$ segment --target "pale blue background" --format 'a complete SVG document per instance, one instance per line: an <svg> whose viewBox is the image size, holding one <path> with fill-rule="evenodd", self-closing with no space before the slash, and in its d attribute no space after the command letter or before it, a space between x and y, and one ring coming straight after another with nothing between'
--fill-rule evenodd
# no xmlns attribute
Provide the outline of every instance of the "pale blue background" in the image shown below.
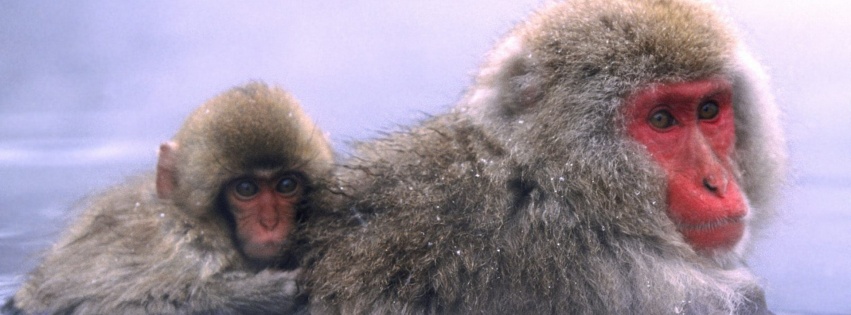
<svg viewBox="0 0 851 315"><path fill-rule="evenodd" d="M346 150L346 141L374 136L380 131L421 120L427 113L442 113L457 100L492 43L537 5L537 0L507 1L482 0L440 1L172 1L164 0L127 2L88 0L62 1L0 1L0 244L0 297L12 293L23 273L37 264L37 253L51 244L70 217L68 211L75 201L138 171L153 169L157 144L171 137L187 114L204 100L232 86L257 78L286 88L299 98L312 117L328 132L338 150ZM775 93L785 112L785 127L790 141L792 174L780 206L780 214L767 235L757 240L751 264L766 286L770 308L787 313L851 314L851 136L851 8L846 1L810 1L730 0L720 3L773 76Z"/></svg>

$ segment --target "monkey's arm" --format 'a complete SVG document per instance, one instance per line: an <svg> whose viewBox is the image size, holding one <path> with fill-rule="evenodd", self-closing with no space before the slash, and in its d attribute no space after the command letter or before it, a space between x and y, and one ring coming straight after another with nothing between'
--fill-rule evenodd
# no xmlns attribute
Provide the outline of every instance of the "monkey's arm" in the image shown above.
<svg viewBox="0 0 851 315"><path fill-rule="evenodd" d="M210 305L220 305L218 309L211 311L232 314L294 314L299 312L306 304L305 296L301 295L297 286L296 281L299 271L277 271L265 270L258 273L254 273L237 271L224 273L215 277L209 281L187 305L187 313L205 312L210 310L204 308Z"/></svg>
<svg viewBox="0 0 851 315"><path fill-rule="evenodd" d="M246 266L242 255L234 248L232 239L223 229L206 226L209 222L194 221L189 218L177 216L168 224L164 224L162 244L174 249L169 253L158 256L167 258L152 270L152 274L144 277L151 279L171 279L174 284L160 288L154 287L148 291L147 296L161 297L160 301L152 301L157 306L152 309L171 312L169 307L174 306L174 312L192 314L200 313L231 314L291 314L307 303L300 297L296 282L299 271L264 270L257 272ZM157 295L158 290L165 290ZM151 309L150 303L146 311Z"/></svg>

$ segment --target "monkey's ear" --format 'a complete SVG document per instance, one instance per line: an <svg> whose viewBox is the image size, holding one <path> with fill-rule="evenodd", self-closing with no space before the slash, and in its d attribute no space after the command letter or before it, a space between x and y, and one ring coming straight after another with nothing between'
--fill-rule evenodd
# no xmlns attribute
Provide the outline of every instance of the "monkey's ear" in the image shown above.
<svg viewBox="0 0 851 315"><path fill-rule="evenodd" d="M537 70L534 55L519 36L515 35L507 38L490 53L485 64L476 77L476 83L466 96L466 101L472 113L477 113L484 118L502 120L512 120L517 115L525 113L533 109L541 100L544 94L542 80Z"/></svg>
<svg viewBox="0 0 851 315"><path fill-rule="evenodd" d="M542 95L541 88L536 75L530 72L524 71L517 75L510 77L508 87L509 85L508 95L510 98L506 105L511 110L514 112L522 112L534 107L538 102Z"/></svg>
<svg viewBox="0 0 851 315"><path fill-rule="evenodd" d="M502 112L509 115L523 113L535 107L543 95L541 79L536 71L532 55L521 41L515 38L510 38L503 43L498 48L489 59L491 69L486 70L485 75L492 75L494 84L497 88L499 106Z"/></svg>
<svg viewBox="0 0 851 315"><path fill-rule="evenodd" d="M160 145L158 156L158 161L156 169L156 188L158 197L162 199L171 199L177 183L176 172L176 165L178 146L177 142L169 141Z"/></svg>

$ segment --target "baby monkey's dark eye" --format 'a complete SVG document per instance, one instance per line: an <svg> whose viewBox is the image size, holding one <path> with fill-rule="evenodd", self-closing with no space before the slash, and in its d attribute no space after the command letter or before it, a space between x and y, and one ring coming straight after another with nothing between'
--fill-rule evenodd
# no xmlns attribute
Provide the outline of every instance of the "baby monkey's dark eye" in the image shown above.
<svg viewBox="0 0 851 315"><path fill-rule="evenodd" d="M259 189L256 183L250 180L239 180L234 186L234 191L239 197L244 198L248 198L252 197L258 193Z"/></svg>
<svg viewBox="0 0 851 315"><path fill-rule="evenodd" d="M295 193L299 190L300 184L299 179L295 176L285 176L279 180L275 187L276 191L282 194L287 195L291 195Z"/></svg>

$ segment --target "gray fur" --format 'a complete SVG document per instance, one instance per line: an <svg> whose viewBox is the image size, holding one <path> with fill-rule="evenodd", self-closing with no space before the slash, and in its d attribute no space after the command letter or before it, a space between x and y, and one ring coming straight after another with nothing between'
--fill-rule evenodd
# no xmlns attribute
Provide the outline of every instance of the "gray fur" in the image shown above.
<svg viewBox="0 0 851 315"><path fill-rule="evenodd" d="M189 118L175 139L180 145L178 168L178 191L173 200L158 199L153 173L139 176L89 199L82 205L82 213L45 256L4 310L10 312L30 314L276 314L293 311L302 304L296 282L297 270L284 271L276 269L258 270L250 264L235 245L232 233L232 225L222 213L223 205L218 197L223 184L257 166L258 160L299 169L318 178L330 171L332 157L327 143L289 95L280 90L254 83L227 92L203 105ZM310 211L306 202L298 212Z"/></svg>
<svg viewBox="0 0 851 315"><path fill-rule="evenodd" d="M743 245L731 252L702 256L685 243L666 214L665 180L642 146L626 138L619 109L629 93L656 83L677 82L721 76L734 82L737 133L736 162L738 178L753 208L751 220L764 220L782 177L785 154L775 105L765 89L764 75L743 53L744 49L713 9L692 1L666 0L613 1L579 0L555 4L540 11L516 27L491 53L468 93L450 113L439 115L410 128L361 145L339 171L340 187L319 200L326 203L308 217L304 236L313 242L313 250L305 256L305 285L310 295L310 311L319 314L652 314L745 314L766 312L762 290L743 262Z"/></svg>

